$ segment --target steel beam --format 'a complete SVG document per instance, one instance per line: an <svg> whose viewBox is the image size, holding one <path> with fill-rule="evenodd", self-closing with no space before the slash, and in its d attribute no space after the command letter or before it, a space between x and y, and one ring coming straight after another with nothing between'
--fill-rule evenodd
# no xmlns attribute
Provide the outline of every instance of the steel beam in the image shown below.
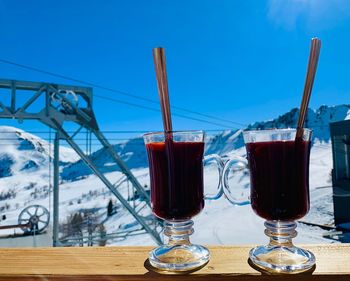
<svg viewBox="0 0 350 281"><path fill-rule="evenodd" d="M14 113L16 109L16 88L15 81L12 81L11 86L11 112Z"/></svg>
<svg viewBox="0 0 350 281"><path fill-rule="evenodd" d="M12 83L15 82L15 88L18 90L27 90L38 91L43 85L47 85L54 86L54 88L58 89L67 90L71 90L79 94L83 94L85 96L89 98L91 98L92 94L92 88L88 87L75 86L62 84L59 84L40 82L25 81L6 79L0 79L0 88L12 89Z"/></svg>
<svg viewBox="0 0 350 281"><path fill-rule="evenodd" d="M64 129L57 124L57 130L60 134L61 138L64 138L67 142L77 153L81 158L87 165L101 180L117 198L121 203L129 212L152 237L154 241L158 244L162 244L162 241L159 235L155 230L151 229L144 219L136 213L136 212L116 189L110 181L105 177L103 173L100 172L90 159L70 137L65 131Z"/></svg>
<svg viewBox="0 0 350 281"><path fill-rule="evenodd" d="M116 152L111 145L103 135L100 131L95 130L91 130L100 141L114 159L119 166L123 174L124 174L137 190L138 192L144 196L148 205L150 206L150 200L149 196L139 182L132 173Z"/></svg>
<svg viewBox="0 0 350 281"><path fill-rule="evenodd" d="M54 171L53 194L54 198L53 203L53 246L59 246L58 232L59 216L59 139L65 139L70 146L74 149L85 163L116 197L120 202L129 212L151 236L158 244L163 243L156 228L158 225L154 219L155 225L155 229L151 227L144 217L140 216L118 190L104 175L92 161L90 157L77 145L73 139L82 127L90 130L101 144L111 156L119 167L126 178L133 186L132 191L136 191L145 198L146 205L150 206L150 198L133 174L99 129L92 106L92 89L88 87L83 87L59 84L35 82L12 80L0 79L0 88L11 90L11 105L5 105L0 102L0 108L4 109L0 113L0 118L8 118L22 120L28 119L37 120L57 131L55 140L54 151ZM74 105L63 94L61 97L63 103L69 104L72 110L57 109L52 102L52 93L61 90L74 91L80 100L82 99L87 103L81 106ZM45 91L45 100L37 113L31 113L26 111L39 97ZM24 95L31 91L36 92L20 108L16 109L16 99L17 95ZM81 127L71 136L65 131L63 126L67 122L74 122ZM26 90L26 92L19 92L16 90Z"/></svg>
<svg viewBox="0 0 350 281"><path fill-rule="evenodd" d="M59 137L57 132L56 131L54 142L54 149L53 170L54 174L53 181L53 247L55 247L59 246L59 236L58 238L59 232Z"/></svg>
<svg viewBox="0 0 350 281"><path fill-rule="evenodd" d="M9 114L11 114L8 110L6 106L0 101L0 108L2 108L4 113Z"/></svg>
<svg viewBox="0 0 350 281"><path fill-rule="evenodd" d="M32 97L28 99L24 105L16 111L12 111L16 114L21 113L19 112L23 112L38 98L39 98L42 93L44 89L44 87L43 87L37 91Z"/></svg>

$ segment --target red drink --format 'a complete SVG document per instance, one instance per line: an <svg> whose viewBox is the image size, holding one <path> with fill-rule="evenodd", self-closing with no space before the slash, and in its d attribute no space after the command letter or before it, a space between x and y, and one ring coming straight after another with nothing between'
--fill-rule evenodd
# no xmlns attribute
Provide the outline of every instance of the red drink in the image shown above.
<svg viewBox="0 0 350 281"><path fill-rule="evenodd" d="M272 141L270 142L254 142L246 144L247 153L251 175L251 204L254 211L261 217L267 220L275 220L290 221L298 219L304 216L309 210L309 156L311 145L310 141Z"/></svg>
<svg viewBox="0 0 350 281"><path fill-rule="evenodd" d="M177 142L169 141L166 146L164 142L157 142L147 143L146 147L148 155L150 168L151 190L151 196L152 210L157 217L167 220L173 220L178 221L187 220L198 214L204 208L203 181L203 164L204 142Z"/></svg>

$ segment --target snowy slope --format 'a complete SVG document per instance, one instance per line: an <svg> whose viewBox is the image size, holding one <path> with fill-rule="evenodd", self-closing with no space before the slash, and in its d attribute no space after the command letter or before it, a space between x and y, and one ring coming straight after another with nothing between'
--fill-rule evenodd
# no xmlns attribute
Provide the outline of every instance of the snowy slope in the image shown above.
<svg viewBox="0 0 350 281"><path fill-rule="evenodd" d="M49 199L51 193L48 187L48 158L49 152L47 143L39 138L12 127L0 127L0 136L12 140L0 143L0 192L16 194L0 201L0 214L6 213L7 217L6 224L16 223L20 211L26 206L34 204L41 204L52 210L52 205ZM304 219L309 222L324 223L332 223L333 217L333 210L330 183L331 183L330 172L332 167L331 150L328 123L334 121L350 119L350 107L346 105L331 107L323 106L316 110L309 110L307 125L314 130L314 144L311 151L310 176L310 183L312 207L309 214ZM209 244L224 244L257 243L266 241L263 232L263 221L254 214L249 205L242 207L233 207L223 198L222 198L214 202L206 202L206 206L202 213L195 218L195 233L193 237L194 242ZM61 148L61 158L62 180L60 186L60 217L61 223L65 222L69 215L84 210L93 210L101 217L105 216L107 203L111 199L115 200L109 191L85 166L81 161L76 161L76 154L67 148ZM137 177L142 185L149 184L147 160L142 138L136 138L114 146L129 167ZM224 155L238 154L244 157L245 151L240 131L224 131L210 138L206 146L206 154L217 153ZM98 150L92 156L95 162L112 182L116 182L123 175L116 171L116 167L104 150ZM273 120L254 123L248 128L295 127L297 115L296 109L291 111ZM132 225L135 220L121 207L117 214L104 222L107 232L111 233L126 225ZM313 243L329 241L321 237L324 230L300 224L298 242ZM110 244L139 245L154 243L147 235L138 235L121 240L115 239L108 242ZM249 192L249 178L247 173L242 173L232 179L232 183L240 187L237 192L244 195ZM217 176L215 169L205 168L205 185L214 190ZM128 191L126 184L120 186L120 191L126 195ZM36 165L30 164L33 160Z"/></svg>
<svg viewBox="0 0 350 281"><path fill-rule="evenodd" d="M49 182L53 180L50 171L50 157L52 157L52 147L44 140L34 135L17 128L6 126L0 126L0 214L5 214L7 218L5 224L17 223L18 216L21 210L27 206L35 204L42 204L48 208L50 191L49 186ZM71 149L62 146L60 149L60 163L62 166L71 162L77 161L78 157ZM6 231L2 231L0 234L6 233Z"/></svg>
<svg viewBox="0 0 350 281"><path fill-rule="evenodd" d="M147 167L147 156L143 140L141 137L137 138L131 139L126 142L114 145L113 144L113 149L117 152L130 169L143 167ZM61 176L63 180L76 180L88 175L92 174L91 170L86 166L82 160L76 162L69 165L63 169ZM119 168L114 161L111 156L107 153L105 147L91 154L92 161L100 167L101 171L106 172L116 171L120 169Z"/></svg>
<svg viewBox="0 0 350 281"><path fill-rule="evenodd" d="M8 176L22 172L30 172L35 170L39 170L44 166L48 165L49 158L53 156L52 151L50 151L50 146L48 142L32 134L26 132L20 129L8 126L0 126L0 160L1 167L6 167ZM78 157L73 150L62 146L60 150L60 158L61 164L66 163L70 163L78 160Z"/></svg>

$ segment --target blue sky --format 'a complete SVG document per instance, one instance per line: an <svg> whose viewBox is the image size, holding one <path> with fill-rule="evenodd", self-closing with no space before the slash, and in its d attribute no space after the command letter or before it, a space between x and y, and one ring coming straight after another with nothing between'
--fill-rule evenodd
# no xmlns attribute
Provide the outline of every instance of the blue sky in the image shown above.
<svg viewBox="0 0 350 281"><path fill-rule="evenodd" d="M348 68L350 64L350 0L272 0L268 1L196 0L100 1L96 0L72 1L24 1L0 0L0 58L102 85L143 97L158 100L151 48L162 45L166 50L170 98L173 105L244 124L273 118L299 105L303 88L311 38L316 36L323 40L318 71L310 104L314 108L324 104L334 105L349 102L350 85ZM94 102L95 112L102 130L161 130L161 113L132 107L95 98ZM71 84L76 83L0 63L0 77L24 80L49 81ZM228 128L173 116L174 129L226 129ZM100 89L94 89L96 94L119 99L159 109L159 104L151 104ZM25 122L22 128L34 130L41 128L39 124ZM226 122L216 121L231 128L238 127ZM177 112L197 118L205 118L182 112ZM1 123L15 125L12 121Z"/></svg>

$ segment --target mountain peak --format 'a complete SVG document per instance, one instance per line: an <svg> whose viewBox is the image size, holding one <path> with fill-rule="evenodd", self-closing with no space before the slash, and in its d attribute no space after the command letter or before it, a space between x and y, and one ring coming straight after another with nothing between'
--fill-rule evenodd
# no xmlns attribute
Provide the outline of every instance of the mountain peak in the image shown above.
<svg viewBox="0 0 350 281"><path fill-rule="evenodd" d="M350 119L350 105L344 105L331 106L323 105L316 109L308 109L307 115L304 126L313 130L313 139L322 142L329 142L330 138L329 123L344 120ZM240 134L240 130L235 130L227 131L227 130L213 137L208 145L207 143L206 153L211 154L211 153L226 154L235 149L242 147L244 144L242 135ZM259 130L279 128L294 128L296 127L299 115L299 108L294 108L289 111L281 115L274 119L270 120L252 123L245 130Z"/></svg>
<svg viewBox="0 0 350 281"><path fill-rule="evenodd" d="M3 177L10 176L15 173L20 172L31 172L35 170L48 169L49 161L52 156L53 145L51 146L46 140L18 128L9 126L0 126L0 148L1 146L0 155L0 178ZM72 162L77 160L77 155L69 148L61 146L60 149L60 160L63 162Z"/></svg>

